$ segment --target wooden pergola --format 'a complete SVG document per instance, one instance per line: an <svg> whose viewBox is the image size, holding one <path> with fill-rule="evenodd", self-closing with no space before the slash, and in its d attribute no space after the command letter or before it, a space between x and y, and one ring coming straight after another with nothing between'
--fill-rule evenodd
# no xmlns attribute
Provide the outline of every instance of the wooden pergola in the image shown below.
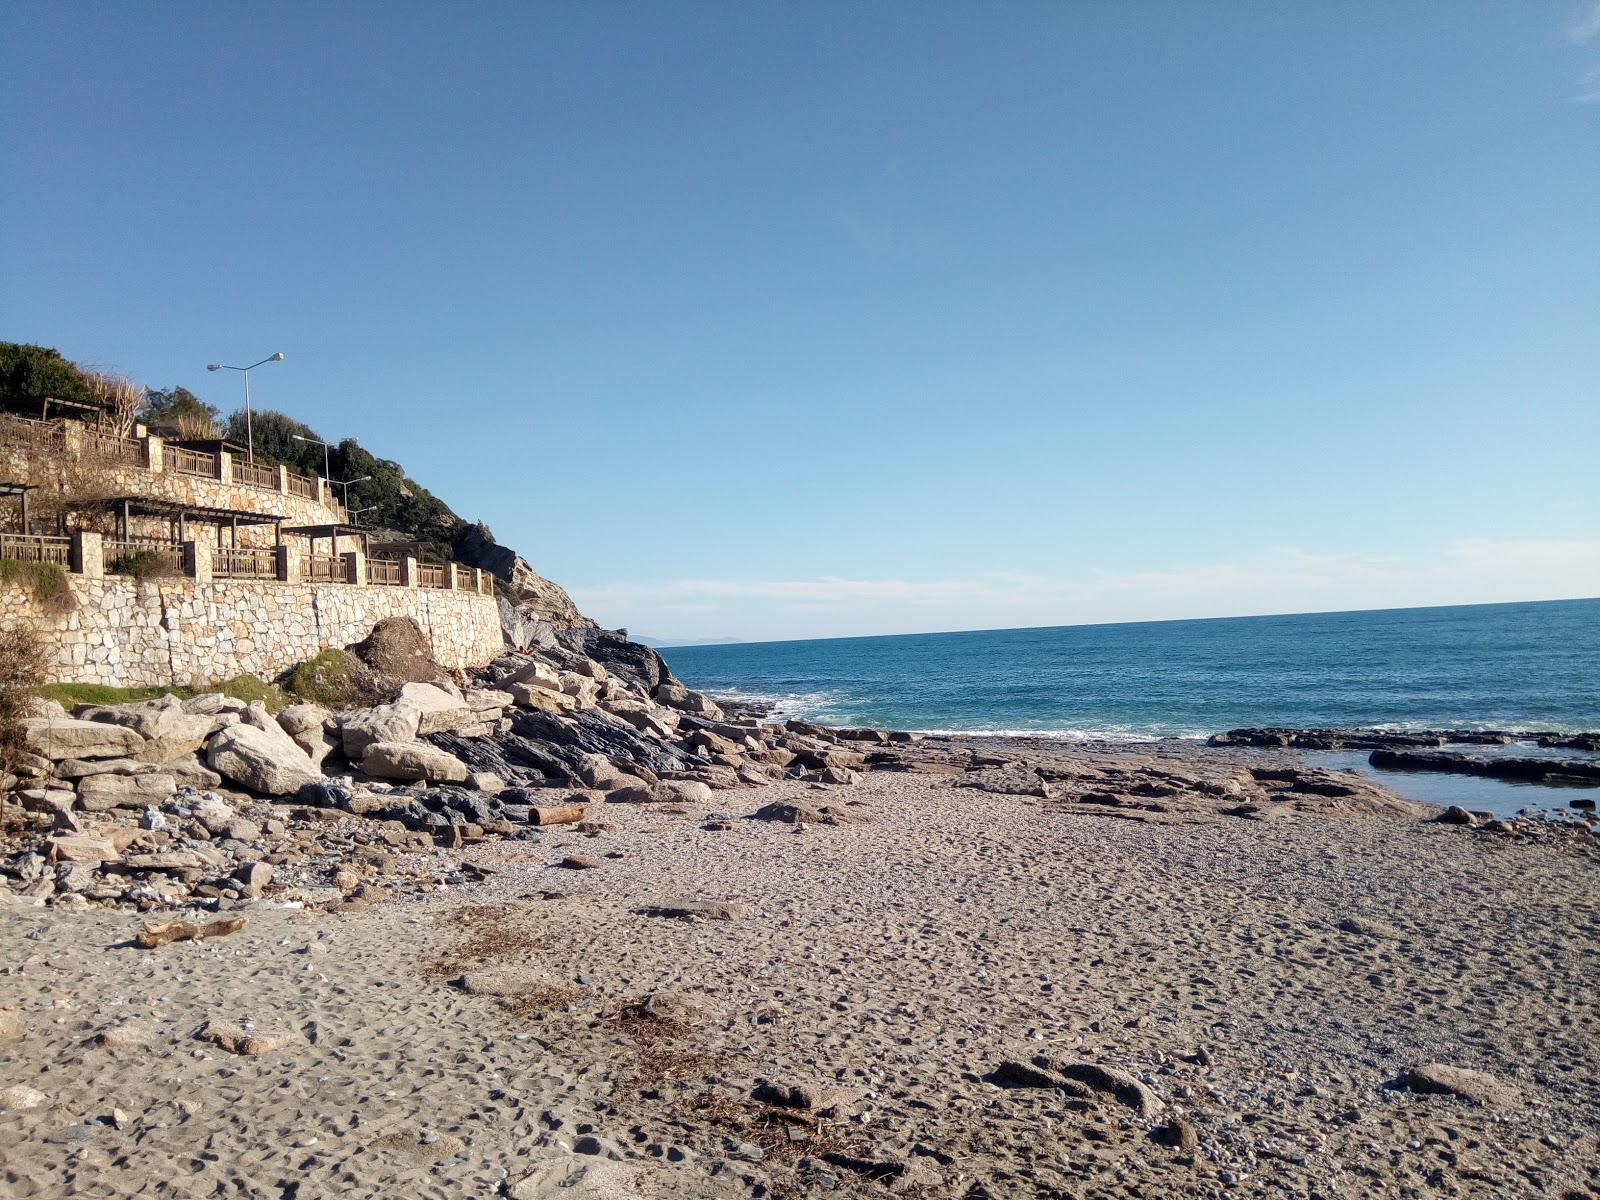
<svg viewBox="0 0 1600 1200"><path fill-rule="evenodd" d="M187 504L158 498L124 496L105 501L118 516L122 540L129 540L130 519L135 516L164 517L175 526L174 542L188 541L188 524L216 525L217 531L217 545L223 545L223 528L231 530L231 545L238 547L238 527L270 524L275 526L275 543L281 546L284 516L248 511Z"/></svg>
<svg viewBox="0 0 1600 1200"><path fill-rule="evenodd" d="M26 534L30 532L28 493L38 489L36 485L6 482L0 482L0 496L17 497L20 505L20 533Z"/></svg>

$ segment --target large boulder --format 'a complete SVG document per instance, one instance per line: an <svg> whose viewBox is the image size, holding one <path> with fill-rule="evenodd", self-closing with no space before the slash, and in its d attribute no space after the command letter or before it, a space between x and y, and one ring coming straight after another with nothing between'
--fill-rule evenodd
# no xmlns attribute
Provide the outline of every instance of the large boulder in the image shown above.
<svg viewBox="0 0 1600 1200"><path fill-rule="evenodd" d="M653 695L657 702L668 707L713 719L719 719L723 716L720 708L707 696L676 683L665 683L656 687Z"/></svg>
<svg viewBox="0 0 1600 1200"><path fill-rule="evenodd" d="M513 684L523 683L553 691L562 691L560 672L548 663L537 659L531 659L512 670L498 681L500 688L510 688Z"/></svg>
<svg viewBox="0 0 1600 1200"><path fill-rule="evenodd" d="M347 714L342 719L341 730L344 753L351 762L360 762L369 746L378 743L404 742L413 741L418 735L423 712L415 705L404 700Z"/></svg>
<svg viewBox="0 0 1600 1200"><path fill-rule="evenodd" d="M268 795L291 795L305 784L321 778L321 774L310 758L279 728L275 733L242 722L217 733L208 746L207 761L213 770L256 792Z"/></svg>
<svg viewBox="0 0 1600 1200"><path fill-rule="evenodd" d="M22 719L21 724L25 749L53 761L69 758L85 759L137 757L144 744L143 736L126 726L104 722L51 716Z"/></svg>
<svg viewBox="0 0 1600 1200"><path fill-rule="evenodd" d="M78 705L73 712L77 718L124 726L137 732L146 741L136 756L142 761L155 764L166 763L197 752L215 729L215 715L189 713L177 697L166 695L152 700L112 706Z"/></svg>
<svg viewBox="0 0 1600 1200"><path fill-rule="evenodd" d="M425 683L407 683L401 689L400 702L414 705L421 714L416 736L423 737L435 733L458 729L477 723L478 719L471 708L461 699L437 686Z"/></svg>
<svg viewBox="0 0 1600 1200"><path fill-rule="evenodd" d="M144 808L151 805L158 805L176 791L176 781L173 775L165 773L147 773L131 775L105 773L87 776L80 781L78 789L79 804L85 811L104 811L116 808Z"/></svg>
<svg viewBox="0 0 1600 1200"><path fill-rule="evenodd" d="M426 780L430 782L464 782L468 775L467 766L453 755L425 743L415 742L375 743L368 747L361 761L362 770L369 775L402 780Z"/></svg>
<svg viewBox="0 0 1600 1200"><path fill-rule="evenodd" d="M317 705L303 704L287 707L277 717L278 724L319 769L329 754L341 746L341 733L337 719L328 710Z"/></svg>
<svg viewBox="0 0 1600 1200"><path fill-rule="evenodd" d="M559 715L571 714L581 707L577 698L558 691L553 691L541 686L530 683L516 683L509 686L509 693L518 707L539 710Z"/></svg>

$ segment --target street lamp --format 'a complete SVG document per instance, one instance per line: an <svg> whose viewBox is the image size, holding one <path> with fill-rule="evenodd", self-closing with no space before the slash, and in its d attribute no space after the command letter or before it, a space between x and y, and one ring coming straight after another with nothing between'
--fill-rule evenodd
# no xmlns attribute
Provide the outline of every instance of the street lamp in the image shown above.
<svg viewBox="0 0 1600 1200"><path fill-rule="evenodd" d="M349 486L358 483L371 480L372 476L365 476L347 481L337 481L329 480L329 482L338 485L345 489L343 494L344 498L343 503L345 508L348 510L348 500L349 502L348 490Z"/></svg>
<svg viewBox="0 0 1600 1200"><path fill-rule="evenodd" d="M331 472L329 466L329 454L330 448L329 444L319 439L309 438L299 435L291 435L293 440L309 443L319 444L324 447L325 457L325 468L323 478L330 479Z"/></svg>
<svg viewBox="0 0 1600 1200"><path fill-rule="evenodd" d="M358 525L356 518L361 514L375 509L378 505L370 505L359 509L346 511L351 525Z"/></svg>
<svg viewBox="0 0 1600 1200"><path fill-rule="evenodd" d="M285 358L281 351L247 367L239 367L220 363L208 364L207 369L213 372L225 369L240 371L244 376L247 428L247 439L248 461L253 467L253 422L250 403L249 380L249 371L269 362L281 361Z"/></svg>

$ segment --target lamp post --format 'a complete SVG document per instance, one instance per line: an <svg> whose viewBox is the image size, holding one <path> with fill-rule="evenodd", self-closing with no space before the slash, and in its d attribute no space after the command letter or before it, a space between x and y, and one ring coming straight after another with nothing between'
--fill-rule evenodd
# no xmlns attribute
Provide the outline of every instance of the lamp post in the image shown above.
<svg viewBox="0 0 1600 1200"><path fill-rule="evenodd" d="M372 511L378 506L374 505L369 505L357 510L347 511L347 515L352 525L358 525L356 519L359 515L368 511Z"/></svg>
<svg viewBox="0 0 1600 1200"><path fill-rule="evenodd" d="M371 476L365 476L347 481L337 481L329 480L329 482L335 484L344 488L343 497L343 505L348 511L349 503L348 488L354 484L371 480Z"/></svg>
<svg viewBox="0 0 1600 1200"><path fill-rule="evenodd" d="M250 402L249 379L249 371L269 362L281 361L285 358L281 351L247 367L239 367L220 363L208 364L207 369L213 372L225 369L240 371L244 376L245 396L247 423L247 441L248 461L253 467L253 421Z"/></svg>
<svg viewBox="0 0 1600 1200"><path fill-rule="evenodd" d="M329 465L329 456L330 448L329 444L319 439L305 437L301 435L291 435L292 440L321 445L324 447L325 467L323 478L331 480L331 473Z"/></svg>

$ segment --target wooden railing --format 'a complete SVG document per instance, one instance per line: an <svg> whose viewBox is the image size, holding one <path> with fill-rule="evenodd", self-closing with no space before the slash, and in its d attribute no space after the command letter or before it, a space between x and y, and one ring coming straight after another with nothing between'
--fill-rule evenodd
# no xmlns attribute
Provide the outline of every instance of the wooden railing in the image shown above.
<svg viewBox="0 0 1600 1200"><path fill-rule="evenodd" d="M372 586L403 586L403 564L399 561L388 559L368 558L367 563L367 583Z"/></svg>
<svg viewBox="0 0 1600 1200"><path fill-rule="evenodd" d="M247 462L234 461L233 466L233 481L236 483L268 490L277 491L279 484L279 471L276 466L266 465L253 465Z"/></svg>
<svg viewBox="0 0 1600 1200"><path fill-rule="evenodd" d="M158 574L181 575L184 569L182 546L166 540L135 538L126 540L104 539L102 553L106 571L113 573Z"/></svg>
<svg viewBox="0 0 1600 1200"><path fill-rule="evenodd" d="M0 441L42 448L64 449L66 444L66 427L63 421L41 421L9 414L0 414Z"/></svg>
<svg viewBox="0 0 1600 1200"><path fill-rule="evenodd" d="M290 472L287 476L288 493L307 499L316 499L316 480Z"/></svg>
<svg viewBox="0 0 1600 1200"><path fill-rule="evenodd" d="M448 568L442 564L418 561L417 566L417 586L425 588L435 588L442 589L448 587Z"/></svg>
<svg viewBox="0 0 1600 1200"><path fill-rule="evenodd" d="M138 441L85 428L83 435L85 452L99 458L137 466L143 466L143 451Z"/></svg>
<svg viewBox="0 0 1600 1200"><path fill-rule="evenodd" d="M231 547L218 547L212 551L212 573L214 577L233 578L275 579L277 575L276 554L272 548Z"/></svg>
<svg viewBox="0 0 1600 1200"><path fill-rule="evenodd" d="M350 562L342 556L308 554L301 558L300 576L302 580L312 582L345 583L354 582L350 577Z"/></svg>
<svg viewBox="0 0 1600 1200"><path fill-rule="evenodd" d="M214 454L189 450L181 447L169 447L168 453L172 470L177 473L211 478L215 478L217 473L217 456Z"/></svg>
<svg viewBox="0 0 1600 1200"><path fill-rule="evenodd" d="M69 538L50 536L0 533L0 559L37 563L49 563L65 567L69 565L71 543Z"/></svg>

